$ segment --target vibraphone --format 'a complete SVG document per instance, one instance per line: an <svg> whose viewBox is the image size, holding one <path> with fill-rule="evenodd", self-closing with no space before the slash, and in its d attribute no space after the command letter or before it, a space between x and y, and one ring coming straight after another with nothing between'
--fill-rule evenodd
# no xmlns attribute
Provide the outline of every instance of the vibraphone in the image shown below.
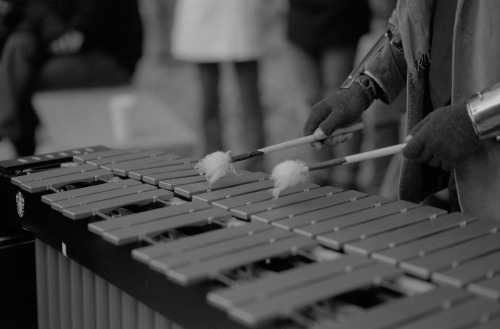
<svg viewBox="0 0 500 329"><path fill-rule="evenodd" d="M2 162L2 212L36 236L39 328L170 328L176 324L186 328L440 328L500 328L500 220L483 220L460 213L449 213L440 209L337 188L306 183L284 191L278 199L272 199L269 175L239 170L210 186L194 168L197 160L153 150L133 149L119 150L94 147L66 152L36 156Z"/></svg>

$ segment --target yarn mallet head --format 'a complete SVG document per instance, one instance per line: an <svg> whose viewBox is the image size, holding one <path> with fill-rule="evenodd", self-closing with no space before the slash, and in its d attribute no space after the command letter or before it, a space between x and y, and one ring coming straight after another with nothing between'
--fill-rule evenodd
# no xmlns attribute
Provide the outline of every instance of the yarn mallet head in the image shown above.
<svg viewBox="0 0 500 329"><path fill-rule="evenodd" d="M195 167L200 173L200 175L205 175L210 184L212 184L219 179L224 176L229 172L235 173L235 169L232 164L232 160L230 156L230 151L227 152L217 151L209 154L199 161Z"/></svg>
<svg viewBox="0 0 500 329"><path fill-rule="evenodd" d="M274 182L273 196L277 198L282 190L289 187L292 187L300 183L307 181L309 172L311 171L328 168L336 166L368 160L395 154L401 151L407 145L405 143L400 144L347 156L307 165L302 160L287 160L277 165L272 171L271 178Z"/></svg>
<svg viewBox="0 0 500 329"><path fill-rule="evenodd" d="M274 182L274 187L272 191L273 196L277 198L281 192L285 189L307 181L309 177L309 170L304 161L298 160L287 160L280 163L274 167L271 174L271 178Z"/></svg>

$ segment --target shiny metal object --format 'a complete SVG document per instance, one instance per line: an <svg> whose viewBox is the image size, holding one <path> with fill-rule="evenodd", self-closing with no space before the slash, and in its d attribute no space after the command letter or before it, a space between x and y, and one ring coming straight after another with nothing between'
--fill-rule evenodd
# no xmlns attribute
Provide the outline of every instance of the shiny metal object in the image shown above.
<svg viewBox="0 0 500 329"><path fill-rule="evenodd" d="M480 140L483 140L493 138L500 140L500 85L495 88L485 90L471 97L467 104L467 110L472 122L474 128Z"/></svg>

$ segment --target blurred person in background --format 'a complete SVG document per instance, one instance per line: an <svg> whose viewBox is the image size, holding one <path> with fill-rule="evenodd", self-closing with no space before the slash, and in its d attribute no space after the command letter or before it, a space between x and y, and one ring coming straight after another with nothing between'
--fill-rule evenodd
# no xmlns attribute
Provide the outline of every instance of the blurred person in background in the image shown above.
<svg viewBox="0 0 500 329"><path fill-rule="evenodd" d="M242 129L240 138L246 152L263 147L266 141L264 112L259 87L259 63L264 51L264 43L265 21L267 17L268 0L178 0L174 14L171 41L172 55L175 59L196 65L198 70L201 95L201 120L200 124L202 143L202 153L207 154L216 151L225 151L228 142L224 141L225 123L221 115L221 74L222 66L229 63L234 70L239 92L239 103L242 109L241 118ZM245 162L244 167L255 171L262 170L264 160L259 157Z"/></svg>
<svg viewBox="0 0 500 329"><path fill-rule="evenodd" d="M369 5L367 0L289 0L289 6L286 35L290 45L290 54L293 65L296 70L295 74L300 88L304 92L307 104L311 106L333 91L339 88L353 68L359 39L369 31L371 14ZM332 185L347 188L357 189L356 184L358 165L352 164L329 170L323 170L319 173L315 173L312 178L320 185ZM325 148L320 152L315 152L316 162L359 152L363 134L355 132L353 140L339 145L334 148Z"/></svg>
<svg viewBox="0 0 500 329"><path fill-rule="evenodd" d="M18 0L14 1L0 0L1 19L0 24L0 51L0 138L9 140L13 145L18 157L33 154L36 148L36 128L40 123L31 101L32 95L39 90L94 87L124 84L130 82L142 53L143 31L137 0Z"/></svg>
<svg viewBox="0 0 500 329"><path fill-rule="evenodd" d="M154 64L165 65L174 65L179 63L171 58L170 43L172 20L176 3L176 0L140 0L140 5L142 16L146 18L143 21L146 37L144 51L144 56L153 61Z"/></svg>

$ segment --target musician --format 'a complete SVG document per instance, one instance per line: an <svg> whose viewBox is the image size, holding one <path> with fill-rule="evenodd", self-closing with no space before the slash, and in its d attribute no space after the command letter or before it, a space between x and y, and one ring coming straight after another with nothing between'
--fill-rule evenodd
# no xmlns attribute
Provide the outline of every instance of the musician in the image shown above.
<svg viewBox="0 0 500 329"><path fill-rule="evenodd" d="M11 141L18 156L35 154L35 131L39 122L31 103L31 96L37 90L90 87L123 84L130 81L142 52L142 25L136 0L0 0L1 17L0 22L0 51L0 139L7 138Z"/></svg>
<svg viewBox="0 0 500 329"><path fill-rule="evenodd" d="M403 160L400 177L399 195L401 199L418 202L447 187L450 193L450 208L483 218L500 218L500 83L500 2L475 0L399 0L391 18L387 32L375 50L338 90L331 96L314 105L304 128L305 134L330 135L336 128L355 122L376 98L389 105L406 86L407 96L407 145L403 151Z"/></svg>

